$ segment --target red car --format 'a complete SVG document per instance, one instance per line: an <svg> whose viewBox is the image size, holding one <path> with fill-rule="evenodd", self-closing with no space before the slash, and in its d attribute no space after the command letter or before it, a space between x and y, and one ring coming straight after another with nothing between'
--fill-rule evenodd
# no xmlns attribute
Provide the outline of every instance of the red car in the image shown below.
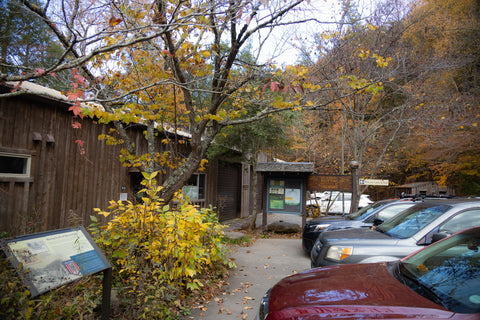
<svg viewBox="0 0 480 320"><path fill-rule="evenodd" d="M382 263L338 265L314 269L284 278L268 291L261 303L257 319L264 320L278 320L351 319L461 319L476 320L480 319L480 228L473 228L461 232L433 244L399 261Z"/></svg>

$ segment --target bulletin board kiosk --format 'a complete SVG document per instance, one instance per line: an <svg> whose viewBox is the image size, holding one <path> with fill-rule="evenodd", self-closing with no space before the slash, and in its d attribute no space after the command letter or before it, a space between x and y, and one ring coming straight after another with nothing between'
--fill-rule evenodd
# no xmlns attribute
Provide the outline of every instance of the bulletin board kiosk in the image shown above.
<svg viewBox="0 0 480 320"><path fill-rule="evenodd" d="M314 172L314 164L301 162L273 162L269 163L259 163L257 166L257 172L262 174L262 210L263 214L262 221L262 226L266 227L268 214L274 213L293 214L302 215L302 224L305 223L306 212L305 208L308 177Z"/></svg>

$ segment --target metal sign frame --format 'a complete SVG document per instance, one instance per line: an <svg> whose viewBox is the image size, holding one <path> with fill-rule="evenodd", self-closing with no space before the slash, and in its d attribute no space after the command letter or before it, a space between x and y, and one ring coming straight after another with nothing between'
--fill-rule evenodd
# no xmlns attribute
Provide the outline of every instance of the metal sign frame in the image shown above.
<svg viewBox="0 0 480 320"><path fill-rule="evenodd" d="M105 317L110 308L111 273L112 267L101 251L83 226L73 228L62 229L20 236L2 241L2 247L7 257L17 270L25 285L30 291L32 298L53 289L74 281L88 275L104 271L102 312Z"/></svg>

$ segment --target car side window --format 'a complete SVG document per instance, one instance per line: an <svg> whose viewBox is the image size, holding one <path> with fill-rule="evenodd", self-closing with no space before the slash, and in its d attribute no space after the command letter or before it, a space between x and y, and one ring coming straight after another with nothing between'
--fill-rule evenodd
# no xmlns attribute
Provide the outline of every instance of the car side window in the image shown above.
<svg viewBox="0 0 480 320"><path fill-rule="evenodd" d="M452 234L463 230L469 228L473 227L480 226L480 209L475 209L473 210L463 211L450 219L438 228L440 233Z"/></svg>
<svg viewBox="0 0 480 320"><path fill-rule="evenodd" d="M414 204L406 204L404 205L397 205L391 206L386 208L380 212L379 211L378 218L379 218L383 220L387 220L391 218L397 214L398 213L405 210Z"/></svg>

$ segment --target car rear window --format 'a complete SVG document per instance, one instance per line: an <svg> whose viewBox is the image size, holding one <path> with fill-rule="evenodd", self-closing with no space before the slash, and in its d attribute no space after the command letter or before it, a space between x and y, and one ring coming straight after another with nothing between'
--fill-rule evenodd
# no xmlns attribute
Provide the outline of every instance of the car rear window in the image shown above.
<svg viewBox="0 0 480 320"><path fill-rule="evenodd" d="M352 220L361 220L368 216L372 211L377 209L386 205L386 203L381 202L378 202L371 204L349 215L349 219Z"/></svg>
<svg viewBox="0 0 480 320"><path fill-rule="evenodd" d="M409 238L418 232L451 208L451 205L419 204L407 210L403 213L389 220L376 228L381 232L383 232L393 237L401 239Z"/></svg>
<svg viewBox="0 0 480 320"><path fill-rule="evenodd" d="M406 203L402 203L394 204L378 210L377 214L371 216L363 222L370 223L374 223L374 220L377 218L381 219L385 221L392 218L393 217L401 212L406 210L410 207L414 205L416 203L408 202L404 202Z"/></svg>

